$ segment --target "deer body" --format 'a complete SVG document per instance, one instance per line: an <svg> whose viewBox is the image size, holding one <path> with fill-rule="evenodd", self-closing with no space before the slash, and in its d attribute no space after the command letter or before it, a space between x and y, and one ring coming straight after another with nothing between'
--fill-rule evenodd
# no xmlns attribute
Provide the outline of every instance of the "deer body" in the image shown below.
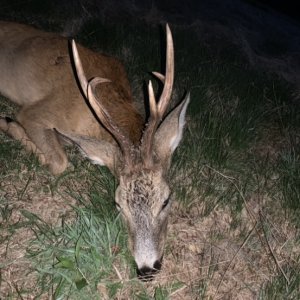
<svg viewBox="0 0 300 300"><path fill-rule="evenodd" d="M27 145L30 139L34 145L29 145L39 156L41 162L49 166L52 173L58 174L64 171L67 166L67 158L56 135L53 131L53 127L66 132L72 131L95 138L108 140L113 142L111 135L99 123L88 106L78 87L72 66L67 39L54 34L41 31L28 26L14 23L0 22L0 93L22 107L17 116L18 124L5 124L4 119L0 124L0 128L5 131L10 127L22 130L16 125L21 124L28 137L24 136L20 140ZM103 85L99 91L104 103L109 109L112 116L117 116L120 126L129 133L133 140L138 141L143 127L143 119L133 107L130 86L124 68L120 62L114 58L91 51L83 47L79 47L79 49L88 78L99 76L111 79L112 84ZM11 135L15 134L13 130L9 130Z"/></svg>
<svg viewBox="0 0 300 300"><path fill-rule="evenodd" d="M172 35L167 25L167 35L166 75L154 73L165 86L158 102L155 99L151 81L148 88L149 92L150 116L146 126L143 119L133 106L130 86L124 68L120 62L114 58L94 52L79 45L72 44L72 53L67 39L56 34L44 32L25 25L0 21L0 93L21 107L14 121L0 117L0 129L21 142L27 150L36 153L41 163L47 165L53 174L59 174L66 169L68 161L63 148L63 141L73 142L85 156L95 163L107 166L116 176L119 182L116 192L115 200L129 231L129 246L136 261L139 275L148 280L160 268L165 240L168 216L170 208L170 189L167 183L166 174L169 167L172 154L181 140L185 119L185 114L189 100L189 95L170 113L164 117L171 96L174 76L174 57Z"/></svg>

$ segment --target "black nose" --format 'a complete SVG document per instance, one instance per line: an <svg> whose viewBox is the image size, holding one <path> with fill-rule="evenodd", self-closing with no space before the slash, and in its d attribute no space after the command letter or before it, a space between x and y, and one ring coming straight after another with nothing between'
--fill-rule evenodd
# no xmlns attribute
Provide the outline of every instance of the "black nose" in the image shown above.
<svg viewBox="0 0 300 300"><path fill-rule="evenodd" d="M161 268L161 263L160 261L156 261L154 264L153 268L152 268L145 266L139 269L137 269L137 274L139 279L146 282L146 281L150 281L153 280L155 274L158 273Z"/></svg>

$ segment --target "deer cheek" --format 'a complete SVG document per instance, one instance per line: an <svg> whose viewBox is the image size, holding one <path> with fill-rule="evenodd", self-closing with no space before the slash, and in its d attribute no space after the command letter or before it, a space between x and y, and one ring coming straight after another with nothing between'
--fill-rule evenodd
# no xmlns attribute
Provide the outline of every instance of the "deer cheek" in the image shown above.
<svg viewBox="0 0 300 300"><path fill-rule="evenodd" d="M134 251L134 245L135 243L134 238L136 234L135 231L134 226L131 226L130 223L127 218L124 217L124 214L123 217L123 221L126 227L128 234L128 247L131 253L135 252Z"/></svg>

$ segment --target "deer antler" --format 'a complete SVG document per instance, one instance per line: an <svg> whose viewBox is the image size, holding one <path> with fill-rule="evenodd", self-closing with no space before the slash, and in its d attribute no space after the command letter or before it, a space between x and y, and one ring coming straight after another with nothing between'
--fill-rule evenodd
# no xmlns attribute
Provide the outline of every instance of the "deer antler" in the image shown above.
<svg viewBox="0 0 300 300"><path fill-rule="evenodd" d="M111 117L101 102L102 99L98 100L95 93L95 89L98 84L104 83L111 82L109 79L97 77L88 82L85 75L80 58L78 52L76 44L74 40L72 40L72 50L74 61L75 66L78 78L83 92L97 116L106 129L110 132L115 139L119 145L123 154L124 160L125 165L130 166L132 165L132 156L131 154L134 147L132 143L126 135L122 131L117 125Z"/></svg>
<svg viewBox="0 0 300 300"><path fill-rule="evenodd" d="M166 38L167 42L166 51L166 72L165 76L157 72L152 72L156 77L163 82L164 86L163 90L158 102L156 102L153 89L152 83L150 80L148 87L149 98L150 114L149 120L146 128L143 135L142 140L141 149L142 155L145 165L151 166L153 162L153 148L154 136L157 129L165 113L171 98L172 91L174 79L174 51L172 35L169 27L167 23L166 28Z"/></svg>

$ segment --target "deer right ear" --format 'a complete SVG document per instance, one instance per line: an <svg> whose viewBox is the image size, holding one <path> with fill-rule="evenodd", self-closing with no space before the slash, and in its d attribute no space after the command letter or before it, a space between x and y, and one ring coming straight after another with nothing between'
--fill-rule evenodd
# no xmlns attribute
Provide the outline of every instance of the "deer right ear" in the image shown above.
<svg viewBox="0 0 300 300"><path fill-rule="evenodd" d="M155 143L154 147L156 154L161 162L165 163L167 168L169 167L172 155L175 150L179 144L182 138L185 122L185 118L186 112L190 99L190 94L187 94L184 100L168 114L159 127L155 135Z"/></svg>
<svg viewBox="0 0 300 300"><path fill-rule="evenodd" d="M120 152L119 147L108 142L103 140L99 140L92 138L88 136L78 135L61 131L54 129L62 138L68 142L71 142L76 145L85 158L86 156L93 164L97 164L103 166L107 166L114 175L116 172L116 166L118 162L120 156Z"/></svg>

